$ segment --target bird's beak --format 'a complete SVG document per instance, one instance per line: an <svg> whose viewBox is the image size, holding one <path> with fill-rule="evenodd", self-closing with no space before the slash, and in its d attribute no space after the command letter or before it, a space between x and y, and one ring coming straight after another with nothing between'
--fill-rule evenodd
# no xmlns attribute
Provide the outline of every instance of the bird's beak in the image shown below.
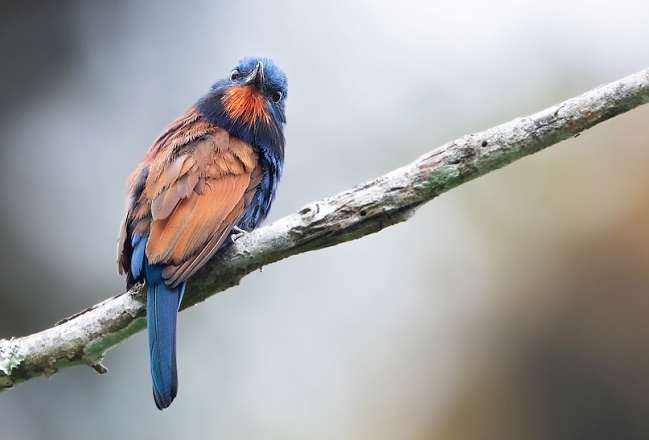
<svg viewBox="0 0 649 440"><path fill-rule="evenodd" d="M263 63L260 61L252 72L245 78L244 84L248 85L251 84L255 86L260 92L263 90L265 77L264 72Z"/></svg>

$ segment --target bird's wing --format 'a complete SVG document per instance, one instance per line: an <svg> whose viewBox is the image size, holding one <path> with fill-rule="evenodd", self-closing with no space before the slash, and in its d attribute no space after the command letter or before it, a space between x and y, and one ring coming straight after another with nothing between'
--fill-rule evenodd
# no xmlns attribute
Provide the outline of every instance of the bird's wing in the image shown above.
<svg viewBox="0 0 649 440"><path fill-rule="evenodd" d="M263 169L255 158L254 167L245 179L240 175L228 175L219 180L217 185L211 184L209 179L206 183L206 193L211 195L210 199L199 197L199 202L214 203L220 202L224 209L216 208L204 211L206 215L201 218L208 219L219 218L212 224L219 224L207 235L201 235L200 239L193 235L184 234L180 243L177 247L171 262L164 268L162 273L167 283L173 286L185 280L196 272L221 246L231 230L241 219L247 210L258 186L263 176ZM179 250L185 253L189 251L196 252L187 259L182 256ZM191 230L192 223L187 231Z"/></svg>
<svg viewBox="0 0 649 440"><path fill-rule="evenodd" d="M167 284L173 287L184 281L201 267L220 247L231 230L245 214L263 174L258 158L258 154L249 144L230 137L225 130L218 128L198 139L181 146L176 146L172 155L162 146L146 167L147 177L137 201L132 206L128 215L132 220L130 234L147 234L146 255L150 264L164 264L163 276Z"/></svg>

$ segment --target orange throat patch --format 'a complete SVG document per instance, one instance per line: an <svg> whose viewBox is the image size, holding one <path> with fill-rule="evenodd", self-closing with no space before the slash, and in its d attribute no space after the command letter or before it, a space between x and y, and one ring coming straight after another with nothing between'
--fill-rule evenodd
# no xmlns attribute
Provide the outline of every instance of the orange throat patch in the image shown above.
<svg viewBox="0 0 649 440"><path fill-rule="evenodd" d="M222 99L225 111L232 119L255 126L258 120L263 119L265 123L270 123L270 116L267 110L267 104L265 100L253 85L232 87L227 89Z"/></svg>

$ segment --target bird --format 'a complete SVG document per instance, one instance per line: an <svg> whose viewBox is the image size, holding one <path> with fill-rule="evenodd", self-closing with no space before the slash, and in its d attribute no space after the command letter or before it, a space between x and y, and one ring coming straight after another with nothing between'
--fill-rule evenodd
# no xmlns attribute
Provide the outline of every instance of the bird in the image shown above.
<svg viewBox="0 0 649 440"><path fill-rule="evenodd" d="M284 164L287 80L285 73L269 58L247 56L240 60L225 79L221 79L187 111L165 128L127 180L126 214L120 230L118 242L118 272L126 277L127 290L142 281L147 289L147 329L154 404L161 410L168 407L177 395L178 383L176 363L176 329L177 315L188 279L220 249L233 241L233 236L251 231L265 219L273 202Z"/></svg>

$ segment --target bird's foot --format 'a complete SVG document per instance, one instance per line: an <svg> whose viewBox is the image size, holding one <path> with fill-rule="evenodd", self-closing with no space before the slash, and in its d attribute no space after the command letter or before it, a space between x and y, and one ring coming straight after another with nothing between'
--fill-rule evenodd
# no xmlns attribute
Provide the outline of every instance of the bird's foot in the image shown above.
<svg viewBox="0 0 649 440"><path fill-rule="evenodd" d="M230 244L233 243L240 238L247 234L247 231L246 231L242 229L237 226L234 226L230 231L228 238Z"/></svg>

